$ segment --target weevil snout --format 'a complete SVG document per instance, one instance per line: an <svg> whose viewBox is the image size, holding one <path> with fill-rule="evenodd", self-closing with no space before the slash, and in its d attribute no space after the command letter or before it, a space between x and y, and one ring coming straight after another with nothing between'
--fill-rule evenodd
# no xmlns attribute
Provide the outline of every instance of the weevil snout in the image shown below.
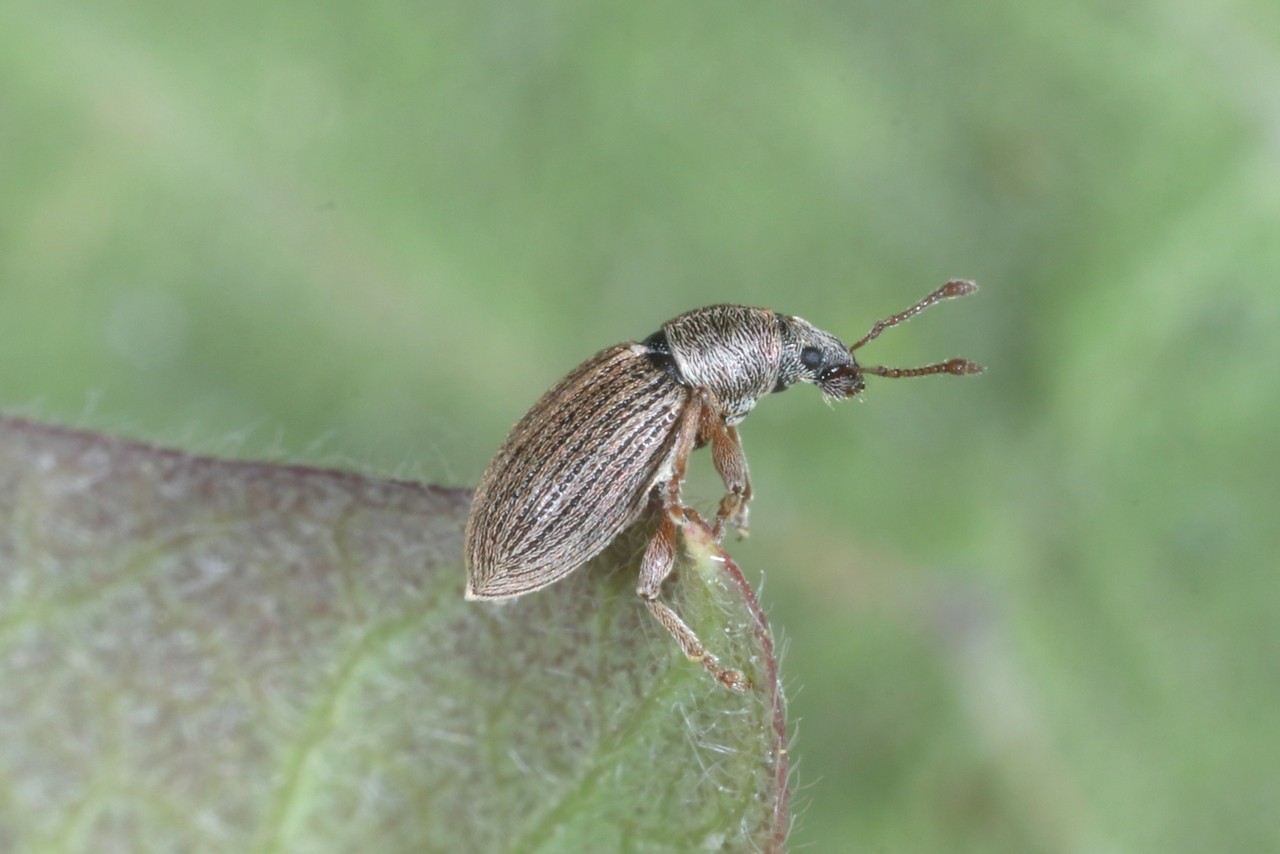
<svg viewBox="0 0 1280 854"><path fill-rule="evenodd" d="M860 394L865 389L865 382L862 368L851 357L848 363L829 366L819 373L816 383L822 392L828 397L835 399L846 399Z"/></svg>

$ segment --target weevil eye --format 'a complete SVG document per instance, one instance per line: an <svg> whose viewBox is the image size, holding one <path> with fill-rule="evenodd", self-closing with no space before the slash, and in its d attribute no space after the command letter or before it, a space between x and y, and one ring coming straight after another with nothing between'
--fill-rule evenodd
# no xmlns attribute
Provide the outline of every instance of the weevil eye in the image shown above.
<svg viewBox="0 0 1280 854"><path fill-rule="evenodd" d="M809 346L802 349L800 355L800 362L807 368L811 370L817 370L822 364L824 359L822 351L816 347Z"/></svg>

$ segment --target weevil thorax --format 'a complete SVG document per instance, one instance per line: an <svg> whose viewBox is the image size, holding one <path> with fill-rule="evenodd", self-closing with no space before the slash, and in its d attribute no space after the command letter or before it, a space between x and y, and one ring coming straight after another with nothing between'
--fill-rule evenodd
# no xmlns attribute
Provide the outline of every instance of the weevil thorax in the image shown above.
<svg viewBox="0 0 1280 854"><path fill-rule="evenodd" d="M768 310L734 305L716 305L688 312L671 320L645 342L652 348L666 347L675 369L673 375L684 385L709 388L720 402L722 416L729 425L737 424L750 412L760 398L775 388L782 357L783 341L776 314Z"/></svg>

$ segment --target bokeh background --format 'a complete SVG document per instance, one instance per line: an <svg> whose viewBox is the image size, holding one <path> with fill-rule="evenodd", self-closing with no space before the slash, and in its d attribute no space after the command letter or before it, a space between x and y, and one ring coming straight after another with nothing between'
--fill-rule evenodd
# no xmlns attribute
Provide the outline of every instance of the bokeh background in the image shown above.
<svg viewBox="0 0 1280 854"><path fill-rule="evenodd" d="M813 851L1136 852L1268 851L1280 849L1280 396L1280 15L1273 0L950 4L937 0L825 3L232 2L188 4L135 0L82 4L12 0L0 7L0 406L3 410L218 454L334 465L455 485L473 484L511 423L559 376L603 345L644 336L681 310L722 300L762 305L803 316L849 340L952 276L979 280L979 295L937 308L864 350L867 360L912 365L961 354L988 364L983 378L872 382L864 401L831 408L806 387L764 402L743 428L756 488L752 538L732 548L761 591L785 648L797 771L795 847ZM705 452L688 494L708 507L719 495Z"/></svg>

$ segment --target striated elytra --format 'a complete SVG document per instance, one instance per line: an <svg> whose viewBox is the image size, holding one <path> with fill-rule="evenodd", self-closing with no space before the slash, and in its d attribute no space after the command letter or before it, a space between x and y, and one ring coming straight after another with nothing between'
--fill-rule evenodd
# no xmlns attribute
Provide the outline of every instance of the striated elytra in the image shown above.
<svg viewBox="0 0 1280 854"><path fill-rule="evenodd" d="M943 373L971 376L983 368L963 358L910 369L858 365L853 352L885 331L940 301L976 291L974 283L954 279L903 312L879 321L851 347L802 319L759 308L723 304L694 310L672 319L643 341L617 345L599 352L550 389L513 428L484 473L474 496L465 534L466 597L475 601L516 597L550 585L596 556L655 500L664 512L642 559L638 593L654 616L673 636L685 654L733 690L744 691L750 684L740 671L722 666L678 615L660 599L660 587L674 566L678 529L692 516L680 499L689 452L710 443L713 463L726 487L711 530L719 540L727 523L745 535L751 489L747 464L736 427L763 396L801 382L813 383L830 399L844 399L862 392L865 374L894 378Z"/></svg>

